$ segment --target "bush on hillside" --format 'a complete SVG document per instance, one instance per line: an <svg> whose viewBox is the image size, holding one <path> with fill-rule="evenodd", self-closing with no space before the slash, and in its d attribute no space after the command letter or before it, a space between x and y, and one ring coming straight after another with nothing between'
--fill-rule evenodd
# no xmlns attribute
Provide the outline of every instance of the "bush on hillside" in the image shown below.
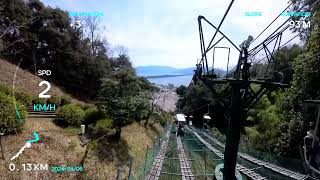
<svg viewBox="0 0 320 180"><path fill-rule="evenodd" d="M101 119L101 115L98 109L95 105L93 105L89 106L86 110L85 108L85 124L92 124L96 122L100 117Z"/></svg>
<svg viewBox="0 0 320 180"><path fill-rule="evenodd" d="M55 96L51 97L51 98L47 100L47 103L54 104L59 107L61 104L61 97L57 96Z"/></svg>
<svg viewBox="0 0 320 180"><path fill-rule="evenodd" d="M84 110L85 110L89 107L87 105L81 104L75 104L76 106Z"/></svg>
<svg viewBox="0 0 320 180"><path fill-rule="evenodd" d="M167 122L163 114L164 113L153 113L150 118L152 119L153 123L158 123L162 125L163 126L165 126L166 122Z"/></svg>
<svg viewBox="0 0 320 180"><path fill-rule="evenodd" d="M87 109L92 107L96 105L93 104L84 104L80 106L85 110L87 110Z"/></svg>
<svg viewBox="0 0 320 180"><path fill-rule="evenodd" d="M69 96L63 95L65 96L61 96L61 102L60 106L62 106L66 105L71 104L71 97Z"/></svg>
<svg viewBox="0 0 320 180"><path fill-rule="evenodd" d="M154 123L158 123L163 126L165 126L167 123L168 122L172 120L173 118L171 114L167 112L159 112L161 113L156 112L152 114L150 118L153 122Z"/></svg>
<svg viewBox="0 0 320 180"><path fill-rule="evenodd" d="M0 82L0 92L1 92L6 95L8 95L12 93L12 89L6 84L2 82Z"/></svg>
<svg viewBox="0 0 320 180"><path fill-rule="evenodd" d="M15 97L16 101L18 101L22 103L26 108L30 106L32 103L32 96L29 94L25 92L20 91L16 91L15 93Z"/></svg>
<svg viewBox="0 0 320 180"><path fill-rule="evenodd" d="M18 101L17 100L16 105L18 107L16 107L19 113L21 119L24 120L26 119L28 112L28 107L24 105Z"/></svg>
<svg viewBox="0 0 320 180"><path fill-rule="evenodd" d="M167 124L168 120L164 117L162 117L162 119L161 117L159 121L160 125L162 125L163 127Z"/></svg>
<svg viewBox="0 0 320 180"><path fill-rule="evenodd" d="M10 97L4 94L5 93L0 93L0 121L0 132L4 132L5 134L12 133L16 133L20 131L21 129L21 124L20 120L16 117L16 113L15 108L13 104L13 100L12 97ZM26 111L21 111L21 116L25 116Z"/></svg>
<svg viewBox="0 0 320 180"><path fill-rule="evenodd" d="M67 105L63 106L62 106L57 116L60 119L62 119L62 123L67 126L80 126L83 122L85 117L85 113L84 110L77 106L72 104Z"/></svg>
<svg viewBox="0 0 320 180"><path fill-rule="evenodd" d="M15 96L16 101L18 101L22 103L23 105L27 107L31 105L32 101L32 99L31 95L21 90L19 90L15 89L14 98ZM0 93L3 93L4 95L11 96L13 95L13 91L11 87L8 85L4 83L0 82Z"/></svg>
<svg viewBox="0 0 320 180"><path fill-rule="evenodd" d="M105 135L109 133L112 129L113 125L113 123L112 119L101 119L103 120L98 120L96 124L92 129L93 133L96 135Z"/></svg>

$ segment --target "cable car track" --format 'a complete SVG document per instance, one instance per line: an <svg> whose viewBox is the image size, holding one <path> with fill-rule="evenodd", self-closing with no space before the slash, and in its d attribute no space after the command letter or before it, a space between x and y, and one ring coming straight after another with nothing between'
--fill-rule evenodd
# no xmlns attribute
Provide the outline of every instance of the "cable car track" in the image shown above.
<svg viewBox="0 0 320 180"><path fill-rule="evenodd" d="M169 144L171 128L171 126L170 126L166 133L165 139L162 144L159 152L154 161L150 171L149 172L145 179L148 180L156 180L160 179L161 174L169 174L173 172L161 172L163 171L162 167L166 158L167 150L170 149ZM180 136L179 135L176 139L176 145L175 145L177 149L169 152L172 152L177 153L179 162L180 169L180 173L175 173L175 175L181 176L181 180L195 180L194 173L193 175L191 162L189 161L188 160L187 156L183 147L183 144Z"/></svg>
<svg viewBox="0 0 320 180"><path fill-rule="evenodd" d="M236 167L236 169L240 172L244 174L250 178L256 180L266 180L266 178L245 167L239 164L237 164ZM223 159L224 157L223 153L216 149L202 138L198 133L193 130L192 130L188 127L186 127L186 129L193 133L199 140L200 141L209 149L214 153L220 158Z"/></svg>
<svg viewBox="0 0 320 180"><path fill-rule="evenodd" d="M301 174L273 164L259 160L249 155L242 153L238 153L238 156L257 165L261 166L278 173L291 178L299 180L303 180L308 178L308 175ZM219 146L224 149L225 147L225 145L213 137L204 132L201 131L202 134L209 139L215 143ZM193 128L194 127L189 127L192 129L199 132L199 131Z"/></svg>
<svg viewBox="0 0 320 180"><path fill-rule="evenodd" d="M168 147L168 143L170 135L171 129L171 123L166 133L165 139L162 144L160 150L155 159L152 166L150 171L148 175L147 175L145 179L148 180L158 180L161 174L161 171L164 159L165 159L165 155Z"/></svg>
<svg viewBox="0 0 320 180"><path fill-rule="evenodd" d="M190 164L186 156L181 139L180 137L177 137L177 145L179 160L180 164L181 174L183 180L193 180L195 179L191 169L191 162Z"/></svg>

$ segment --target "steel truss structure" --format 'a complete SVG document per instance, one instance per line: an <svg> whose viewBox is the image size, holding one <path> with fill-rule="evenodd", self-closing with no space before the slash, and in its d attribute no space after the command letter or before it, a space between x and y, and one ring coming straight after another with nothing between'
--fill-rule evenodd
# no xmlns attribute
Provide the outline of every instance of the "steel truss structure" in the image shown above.
<svg viewBox="0 0 320 180"><path fill-rule="evenodd" d="M195 84L199 81L203 82L211 91L220 104L226 109L227 114L224 116L228 118L228 127L226 135L227 139L224 156L224 179L231 180L235 179L234 173L235 174L237 155L239 146L240 134L241 129L246 122L247 113L261 98L268 90L274 90L275 88L289 86L282 83L283 77L281 70L277 69L278 57L277 51L286 45L301 34L300 33L291 38L288 42L282 43L282 37L285 31L290 30L290 26L288 23L292 18L291 16L284 22L272 33L258 45L249 50L249 46L276 21L280 15L274 20L254 39L250 36L238 47L220 29L234 1L232 0L229 5L222 19L217 27L215 26L203 16L198 16L198 22L201 53L201 59L197 63L193 81ZM214 54L216 48L225 48L229 49L228 57L227 74L221 78L215 73L214 66ZM218 47L222 40L226 40L239 52L239 56L237 64L232 70L228 71L229 67L230 49L229 47ZM252 79L250 75L250 69L255 64L259 63L264 60L266 60L267 67L263 77L256 79ZM205 44L205 41L203 29L203 23L207 24L216 30L208 45ZM217 84L225 84L224 90L220 92L216 92L215 85ZM212 69L210 69L208 61L209 62L208 53L213 50ZM254 91L251 86L253 84L258 84L260 88L256 91ZM262 53L264 53L265 57L261 59L256 57ZM307 2L297 11L299 11L306 6L308 2ZM293 4L289 4L287 8L282 12L284 12ZM216 40L219 33L222 37ZM313 5L317 4L316 0Z"/></svg>

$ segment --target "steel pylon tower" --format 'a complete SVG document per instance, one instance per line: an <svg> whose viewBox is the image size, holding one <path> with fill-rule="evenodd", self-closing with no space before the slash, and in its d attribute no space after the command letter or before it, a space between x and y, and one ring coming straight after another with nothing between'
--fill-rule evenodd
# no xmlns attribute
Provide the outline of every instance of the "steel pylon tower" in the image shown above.
<svg viewBox="0 0 320 180"><path fill-rule="evenodd" d="M291 16L271 34L259 44L249 50L249 46L280 16L281 12L278 17L254 39L251 35L238 47L222 32L219 30L234 1L232 0L227 9L218 27L215 26L204 17L202 16L198 16L198 22L201 52L201 59L197 63L193 81L195 84L199 81L203 82L211 91L220 104L227 110L229 123L226 134L227 139L224 156L224 180L231 180L235 179L235 172L237 156L239 145L241 129L245 123L247 117L247 113L260 99L268 90L273 90L279 87L285 87L289 85L281 83L283 79L281 70L277 69L277 51L284 46L297 37L299 34L295 36L287 42L282 43L282 35L286 30L290 30L288 22L291 20ZM237 64L229 73L228 69L226 76L221 78L216 75L214 68L214 52L215 48L222 48L217 46L222 40L226 40L239 52L239 56ZM266 60L267 67L263 77L259 79L251 79L249 71L253 64L261 62L262 60ZM209 25L216 30L210 42L207 46L205 45L202 22L209 24ZM213 49L213 54L212 69L209 68L207 53ZM226 88L222 92L217 92L213 85L217 84L225 84ZM252 62L257 59L256 56L264 52L265 57L255 62ZM258 90L254 91L251 87L252 84L258 84L259 86ZM213 42L218 33L223 37ZM298 10L299 12L308 2ZM290 3L287 8L283 12L287 10L291 5ZM230 55L228 55L228 67L229 65L229 59Z"/></svg>

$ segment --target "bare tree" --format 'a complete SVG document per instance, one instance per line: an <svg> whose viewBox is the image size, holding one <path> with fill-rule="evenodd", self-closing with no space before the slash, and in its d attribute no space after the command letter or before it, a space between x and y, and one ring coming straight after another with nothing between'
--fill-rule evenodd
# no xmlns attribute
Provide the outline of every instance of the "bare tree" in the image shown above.
<svg viewBox="0 0 320 180"><path fill-rule="evenodd" d="M105 30L105 26L102 25L102 18L99 16L89 16L85 18L82 20L86 23L83 24L83 32L84 38L86 38L90 39L91 45L91 49L92 53L96 53L97 52L96 47L97 49L97 43L100 43L101 38L102 40L102 35Z"/></svg>

